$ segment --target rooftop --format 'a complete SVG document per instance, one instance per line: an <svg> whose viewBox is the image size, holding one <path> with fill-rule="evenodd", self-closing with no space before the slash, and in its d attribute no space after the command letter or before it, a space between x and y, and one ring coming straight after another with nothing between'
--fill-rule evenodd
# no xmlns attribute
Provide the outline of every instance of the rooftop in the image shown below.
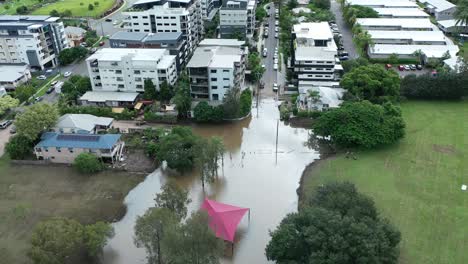
<svg viewBox="0 0 468 264"><path fill-rule="evenodd" d="M337 54L336 49L334 50L329 50L325 48L327 47L305 47L299 46L301 47L296 47L295 52L295 59L298 60L302 61L307 60L318 60L335 61L335 55Z"/></svg>
<svg viewBox="0 0 468 264"><path fill-rule="evenodd" d="M245 41L240 41L236 39L203 39L199 44L200 47L205 46L213 46L240 47L245 44Z"/></svg>
<svg viewBox="0 0 468 264"><path fill-rule="evenodd" d="M356 22L362 26L374 26L389 27L393 27L410 28L417 28L438 29L434 24L432 24L430 20L426 18L422 19L399 18L358 18Z"/></svg>
<svg viewBox="0 0 468 264"><path fill-rule="evenodd" d="M417 8L418 6L416 3L408 0L391 0L393 1L385 0L346 0L346 2L352 5L356 5L372 7L401 7L410 8L414 7Z"/></svg>
<svg viewBox="0 0 468 264"><path fill-rule="evenodd" d="M75 27L69 26L65 28L65 32L66 34L83 35L86 33L86 30L83 29L79 27Z"/></svg>
<svg viewBox="0 0 468 264"><path fill-rule="evenodd" d="M114 39L126 40L141 41L148 35L148 33L138 32L131 32L123 31L119 31L115 33L110 37L111 40Z"/></svg>
<svg viewBox="0 0 468 264"><path fill-rule="evenodd" d="M302 23L294 25L293 30L293 31L296 35L297 38L304 38L318 40L322 40L333 39L333 35L329 25L327 22L320 22L316 23Z"/></svg>
<svg viewBox="0 0 468 264"><path fill-rule="evenodd" d="M3 82L13 82L17 80L22 77L23 77L24 73L24 72L28 70L28 65L0 65L0 81Z"/></svg>
<svg viewBox="0 0 468 264"><path fill-rule="evenodd" d="M93 115L87 114L65 114L59 118L55 128L71 128L88 133L94 129L96 125L103 126L109 126L113 122L113 118L102 117L98 117Z"/></svg>
<svg viewBox="0 0 468 264"><path fill-rule="evenodd" d="M122 40L142 42L149 42L166 41L170 41L177 40L182 37L182 32L165 32L154 34L154 33L132 32L122 31L121 31L114 33L110 38L110 40Z"/></svg>
<svg viewBox="0 0 468 264"><path fill-rule="evenodd" d="M58 17L45 16L37 15L24 15L20 16L16 15L0 15L0 21L3 22L12 22L16 21L27 22L51 22L55 21L59 19Z"/></svg>
<svg viewBox="0 0 468 264"><path fill-rule="evenodd" d="M83 100L93 102L99 102L114 101L127 102L131 102L135 101L139 94L138 93L126 92L104 92L88 91L82 96L81 96L79 100Z"/></svg>
<svg viewBox="0 0 468 264"><path fill-rule="evenodd" d="M121 61L125 57L131 57L132 60L137 61L155 61L164 57L165 56L170 56L168 51L165 49L138 49L116 48L104 48L99 50L87 59L87 61L97 60L102 61Z"/></svg>
<svg viewBox="0 0 468 264"><path fill-rule="evenodd" d="M215 46L203 46L196 48L194 53L187 66L188 67L196 68L201 67L226 68L232 68L235 62L240 62L243 54L243 50L237 47Z"/></svg>
<svg viewBox="0 0 468 264"><path fill-rule="evenodd" d="M418 42L426 41L439 42L446 41L446 38L442 31L386 31L372 30L368 30L368 32L371 36L372 39L405 39L412 40Z"/></svg>
<svg viewBox="0 0 468 264"><path fill-rule="evenodd" d="M449 20L445 20L437 21L438 24L445 28L448 28L456 26L468 26L468 24L462 24L464 23L458 24L457 25L457 20L453 19Z"/></svg>
<svg viewBox="0 0 468 264"><path fill-rule="evenodd" d="M370 53L378 55L388 55L392 54L403 55L411 55L416 51L420 50L429 58L441 58L448 51L453 58L459 50L458 46L454 45L400 45L380 44L376 44L370 48Z"/></svg>
<svg viewBox="0 0 468 264"><path fill-rule="evenodd" d="M373 8L379 15L380 16L401 17L399 18L410 17L420 17L422 18L429 17L429 14L425 13L425 12L418 8Z"/></svg>
<svg viewBox="0 0 468 264"><path fill-rule="evenodd" d="M104 134L100 135L92 134L66 134L51 132L47 132L42 134L40 142L35 147L49 147L72 148L99 149L112 149L114 145L118 142L121 136L120 134Z"/></svg>
<svg viewBox="0 0 468 264"><path fill-rule="evenodd" d="M419 1L427 6L431 6L433 7L439 12L455 7L457 6L454 4L445 0L421 0Z"/></svg>

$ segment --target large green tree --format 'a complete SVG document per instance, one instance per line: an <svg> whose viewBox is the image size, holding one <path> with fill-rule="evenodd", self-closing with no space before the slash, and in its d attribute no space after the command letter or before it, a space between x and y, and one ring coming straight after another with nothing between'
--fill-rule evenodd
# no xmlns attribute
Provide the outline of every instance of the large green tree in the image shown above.
<svg viewBox="0 0 468 264"><path fill-rule="evenodd" d="M15 124L17 129L18 134L23 136L29 140L32 141L36 140L42 132L54 126L58 118L58 111L57 106L43 103L39 103L27 108L26 108L25 112L17 116Z"/></svg>
<svg viewBox="0 0 468 264"><path fill-rule="evenodd" d="M195 148L195 162L197 166L200 170L200 178L202 183L202 187L204 191L205 183L213 183L218 175L219 162L223 160L222 159L225 149L223 141L220 137L213 137L209 139L199 139Z"/></svg>
<svg viewBox="0 0 468 264"><path fill-rule="evenodd" d="M395 71L389 70L385 70L381 65L365 65L353 69L344 75L340 83L342 87L358 99L361 100L368 100L374 103L382 103L388 101L394 101L398 100L400 91L400 80L398 75Z"/></svg>
<svg viewBox="0 0 468 264"><path fill-rule="evenodd" d="M165 81L160 84L159 96L161 101L165 103L170 101L174 95L173 88Z"/></svg>
<svg viewBox="0 0 468 264"><path fill-rule="evenodd" d="M173 212L176 217L180 220L184 219L187 215L187 205L192 201L188 196L188 191L178 185L175 181L169 180L162 188L161 193L156 194L155 203L156 207L162 208L166 208Z"/></svg>
<svg viewBox="0 0 468 264"><path fill-rule="evenodd" d="M169 168L175 169L181 171L186 171L191 170L194 166L195 145L196 145L198 139L193 133L191 129L187 127L174 127L170 132L160 138L159 144L156 145L156 156L162 161L166 161Z"/></svg>
<svg viewBox="0 0 468 264"><path fill-rule="evenodd" d="M13 98L9 95L5 95L7 96L0 97L0 116L4 114L7 110L17 107L19 104L19 100L15 98Z"/></svg>
<svg viewBox="0 0 468 264"><path fill-rule="evenodd" d="M191 109L192 98L190 92L190 86L188 77L186 73L182 73L180 76L178 81L176 87L175 95L173 100L176 105L177 110L180 117L187 117L187 114Z"/></svg>
<svg viewBox="0 0 468 264"><path fill-rule="evenodd" d="M144 91L143 98L147 100L156 100L156 99L158 96L156 89L156 87L151 79L145 79L144 82Z"/></svg>
<svg viewBox="0 0 468 264"><path fill-rule="evenodd" d="M454 16L457 22L457 25L465 25L465 28L467 24L468 26L468 0L458 0L457 3L456 12L455 10Z"/></svg>
<svg viewBox="0 0 468 264"><path fill-rule="evenodd" d="M96 156L91 153L82 152L75 159L73 163L73 167L77 169L80 173L87 174L91 174L96 173L103 170L104 166L102 162Z"/></svg>
<svg viewBox="0 0 468 264"><path fill-rule="evenodd" d="M29 155L32 154L33 146L34 146L33 141L26 137L18 134L10 138L8 142L5 146L5 150L8 154L11 159L15 159L19 160L24 159Z"/></svg>
<svg viewBox="0 0 468 264"><path fill-rule="evenodd" d="M375 105L367 101L346 103L339 108L332 109L322 114L315 122L313 126L314 134L322 138L327 138L334 144L340 147L351 147L374 148L378 146L394 143L404 136L405 123L401 115L401 110L390 103L386 103L383 105Z"/></svg>
<svg viewBox="0 0 468 264"><path fill-rule="evenodd" d="M113 227L108 223L102 222L98 222L91 225L84 226L84 238L85 236L84 243L86 248L89 256L94 258L99 257L102 253L103 248L107 242L108 238L113 237L115 233Z"/></svg>
<svg viewBox="0 0 468 264"><path fill-rule="evenodd" d="M261 78L265 70L262 66L261 60L259 55L258 52L254 52L250 54L249 53L247 67L251 72L251 77L254 82L258 82Z"/></svg>
<svg viewBox="0 0 468 264"><path fill-rule="evenodd" d="M27 101L30 97L34 95L35 91L35 89L32 85L24 84L19 86L15 89L14 96L16 98L22 102L23 102Z"/></svg>
<svg viewBox="0 0 468 264"><path fill-rule="evenodd" d="M203 101L198 103L196 107L194 109L194 117L195 121L200 122L220 122L223 120L224 114L224 110L222 106L211 106L205 101Z"/></svg>
<svg viewBox="0 0 468 264"><path fill-rule="evenodd" d="M75 101L81 96L88 91L91 91L92 89L90 78L86 76L74 75L69 78L69 80L64 83L61 89L61 91L66 100Z"/></svg>
<svg viewBox="0 0 468 264"><path fill-rule="evenodd" d="M88 54L88 50L85 47L79 46L76 47L68 48L61 51L58 58L61 65L67 65L73 62L78 59L84 58Z"/></svg>

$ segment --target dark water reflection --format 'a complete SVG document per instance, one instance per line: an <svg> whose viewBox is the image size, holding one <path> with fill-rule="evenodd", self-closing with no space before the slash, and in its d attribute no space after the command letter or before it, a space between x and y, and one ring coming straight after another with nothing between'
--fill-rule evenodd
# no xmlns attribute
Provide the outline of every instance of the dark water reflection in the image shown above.
<svg viewBox="0 0 468 264"><path fill-rule="evenodd" d="M278 151L278 159L276 164L275 157L276 127L279 114L275 101L268 99L261 101L258 115L255 109L252 118L239 122L221 126L203 125L193 127L195 133L204 136L219 136L223 138L226 146L223 172L220 173L220 179L206 189L206 195L218 201L251 208L251 217L250 224L246 216L242 221L236 234L236 242L233 256L224 258L223 263L267 263L264 253L264 249L269 239L268 230L274 229L279 222L287 213L295 211L297 207L297 197L296 190L298 186L301 174L306 165L319 157L319 153L307 146L308 131L300 128L295 128L279 123ZM136 218L154 204L153 200L155 195L171 173L161 168L147 176L146 180L132 190L125 199L128 209L126 216L120 221L114 224L116 235L109 242L105 249L105 264L145 263L145 253L143 249L136 248L133 243L133 229ZM189 210L197 210L205 197L197 173L193 173L176 177L177 181L190 190L190 195L193 201L190 206Z"/></svg>

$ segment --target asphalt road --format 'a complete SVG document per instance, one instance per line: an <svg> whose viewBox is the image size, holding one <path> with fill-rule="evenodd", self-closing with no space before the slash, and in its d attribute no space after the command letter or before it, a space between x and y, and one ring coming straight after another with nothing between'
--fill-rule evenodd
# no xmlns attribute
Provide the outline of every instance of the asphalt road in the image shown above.
<svg viewBox="0 0 468 264"><path fill-rule="evenodd" d="M269 3L270 9L267 9L271 17L267 17L267 21L269 22L268 31L269 32L268 37L263 40L263 47L267 47L267 56L265 59L263 56L262 51L260 52L262 57L262 62L265 66L265 71L261 80L265 84L264 88L261 92L262 97L263 96L273 97L277 94L273 90L273 84L277 82L277 70L274 70L274 55L275 47L278 46L278 40L275 36L275 14L274 3ZM263 31L261 36L263 39Z"/></svg>
<svg viewBox="0 0 468 264"><path fill-rule="evenodd" d="M352 34L351 29L344 21L340 5L336 0L332 0L330 10L334 13L335 17L335 21L339 29L342 36L343 45L345 49L349 54L349 58L352 59L359 57L359 55L356 51L355 45L354 44L352 40Z"/></svg>

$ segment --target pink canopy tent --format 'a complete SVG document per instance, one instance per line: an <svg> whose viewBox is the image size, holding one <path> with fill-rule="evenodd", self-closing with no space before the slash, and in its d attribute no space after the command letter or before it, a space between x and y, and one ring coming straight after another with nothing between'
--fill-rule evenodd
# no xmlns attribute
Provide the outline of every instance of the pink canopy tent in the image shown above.
<svg viewBox="0 0 468 264"><path fill-rule="evenodd" d="M209 225L211 229L215 232L216 236L228 241L234 242L234 238L237 227L245 213L249 210L249 220L250 218L250 208L245 208L239 207L217 202L213 200L205 199L201 207L202 209L206 210L209 216Z"/></svg>

